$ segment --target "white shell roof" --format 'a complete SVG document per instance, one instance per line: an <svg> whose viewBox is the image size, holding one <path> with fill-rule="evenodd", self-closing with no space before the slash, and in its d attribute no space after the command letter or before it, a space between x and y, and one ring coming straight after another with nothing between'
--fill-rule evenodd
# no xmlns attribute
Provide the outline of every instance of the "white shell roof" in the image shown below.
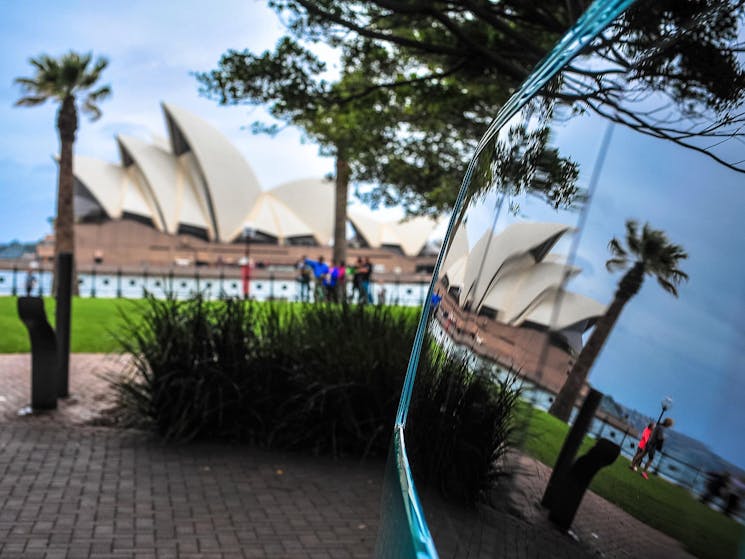
<svg viewBox="0 0 745 559"><path fill-rule="evenodd" d="M74 156L74 173L76 177L96 198L108 215L114 219L120 218L122 214L122 208L123 192L128 181L126 173L122 167L96 159L83 156Z"/></svg>
<svg viewBox="0 0 745 559"><path fill-rule="evenodd" d="M486 306L495 310L499 311L499 318L502 322L511 323L522 313L546 290L560 287L566 276L578 274L580 270L576 268L567 269L564 265L551 262L540 262L526 269L514 270L502 275L496 284L486 294L480 306Z"/></svg>
<svg viewBox="0 0 745 559"><path fill-rule="evenodd" d="M592 299L573 292L563 291L558 288L553 288L544 292L539 299L535 301L531 308L512 323L518 326L526 321L532 322L548 326L555 330L563 330L581 322L592 319L604 314L606 307L600 303ZM558 313L552 326L551 322L558 304Z"/></svg>
<svg viewBox="0 0 745 559"><path fill-rule="evenodd" d="M480 302L496 278L505 263L509 258L540 248L544 256L562 234L570 229L568 225L557 223L529 222L519 222L508 226L500 233L495 235L489 230L485 232L470 251L466 273L464 291L466 295L466 300Z"/></svg>
<svg viewBox="0 0 745 559"><path fill-rule="evenodd" d="M567 291L559 298L557 294L566 278L581 273L579 268L566 266L563 258L548 253L560 236L571 228L561 224L523 222L507 228L499 234L491 236L488 232L480 239L469 253L465 227L457 230L443 266L443 274L448 276L449 285L461 288L461 306L470 300L473 310L479 311L484 306L497 312L497 319L504 323L518 326L527 320L550 327L554 304L561 304L554 329L561 330L605 313L605 307L592 299ZM481 274L477 277L478 272L485 254L493 255L483 263ZM472 295L484 294L479 300ZM472 294L467 298L463 295L468 291Z"/></svg>
<svg viewBox="0 0 745 559"><path fill-rule="evenodd" d="M302 236L313 236L314 232L309 226L298 218L285 204L270 193L261 194L246 218L244 223L259 231L277 238L281 241L291 237Z"/></svg>
<svg viewBox="0 0 745 559"><path fill-rule="evenodd" d="M118 219L126 212L150 219L156 228L174 235L182 224L204 229L211 240L230 242L240 238L245 226L251 226L281 241L292 237L313 236L319 245L327 245L333 237L335 191L333 182L326 179L305 179L288 182L262 193L252 169L235 147L217 130L205 121L184 110L169 104L163 104L169 141L154 135L150 143L124 134L117 139L122 157L121 166L89 158L76 156L74 168L75 176L93 195L110 218ZM420 217L400 222L384 222L350 210L348 218L371 246L396 245L407 255L418 255L425 246L436 225L435 220Z"/></svg>
<svg viewBox="0 0 745 559"><path fill-rule="evenodd" d="M142 173L164 219L166 231L172 234L178 233L178 227L181 223L202 228L211 231L212 227L204 204L200 202L194 185L182 168L178 159L169 152L130 136L118 136L117 139L121 147L133 160Z"/></svg>
<svg viewBox="0 0 745 559"><path fill-rule="evenodd" d="M215 225L216 240L229 241L240 236L243 228L245 215L256 201L261 191L258 181L253 171L241 154L229 140L210 124L191 113L170 104L163 103L163 108L172 133L171 140L174 153L178 155L189 150L194 153L204 180L208 186L205 194Z"/></svg>
<svg viewBox="0 0 745 559"><path fill-rule="evenodd" d="M381 222L366 216L360 212L348 211L350 220L371 246L391 245L400 247L404 254L411 256L415 256L419 254L426 243L429 236L437 224L436 220L426 217L416 217L405 220L397 221Z"/></svg>

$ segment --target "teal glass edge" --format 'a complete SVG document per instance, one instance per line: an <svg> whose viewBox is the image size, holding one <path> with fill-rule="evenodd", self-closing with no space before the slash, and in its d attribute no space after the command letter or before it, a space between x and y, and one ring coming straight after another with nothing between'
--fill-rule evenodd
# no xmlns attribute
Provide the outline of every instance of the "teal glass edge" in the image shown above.
<svg viewBox="0 0 745 559"><path fill-rule="evenodd" d="M418 559L437 558L437 553L413 480L405 448L404 431L414 383L427 324L428 310L441 265L450 243L457 215L461 210L479 154L504 124L510 120L535 94L617 17L636 0L596 0L528 77L517 92L503 106L482 137L469 164L456 199L423 305L403 385L394 428L392 450L395 463L395 475L390 476L398 483L397 490L402 500L405 517L397 520L406 522L408 526L408 542L399 542L394 546L399 552L398 557L409 557ZM376 548L376 557L387 557L385 544ZM389 539L382 533L378 535L378 541ZM381 531L386 531L385 522L381 524ZM401 554L403 549L407 550L406 556ZM397 530L400 538L401 530Z"/></svg>

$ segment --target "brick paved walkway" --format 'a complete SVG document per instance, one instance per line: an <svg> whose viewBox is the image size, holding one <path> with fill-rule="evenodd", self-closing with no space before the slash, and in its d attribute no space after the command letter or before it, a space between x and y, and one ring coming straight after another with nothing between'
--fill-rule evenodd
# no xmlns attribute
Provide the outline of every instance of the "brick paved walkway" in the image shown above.
<svg viewBox="0 0 745 559"><path fill-rule="evenodd" d="M71 356L70 399L61 401L59 409L39 416L18 417L16 411L29 403L29 355L0 355L0 559L58 559L271 558L304 558L371 557L378 523L383 464L336 461L224 444L165 445L142 432L85 426L111 404L111 390L99 374L122 370L122 358L81 354ZM516 487L503 510L466 511L446 506L435 497L424 495L424 507L442 557L559 558L591 557L644 558L688 557L675 541L647 527L594 494L587 494L573 526L580 543L552 528L538 502L549 468L520 457ZM446 514L433 514L437 507Z"/></svg>

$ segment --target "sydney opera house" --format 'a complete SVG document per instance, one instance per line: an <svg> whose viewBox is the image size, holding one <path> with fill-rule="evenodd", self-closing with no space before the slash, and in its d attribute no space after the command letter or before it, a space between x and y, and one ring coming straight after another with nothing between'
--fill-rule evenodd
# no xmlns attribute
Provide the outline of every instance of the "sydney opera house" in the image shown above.
<svg viewBox="0 0 745 559"><path fill-rule="evenodd" d="M565 289L566 281L581 272L579 268L567 265L564 258L552 252L557 242L572 229L565 224L538 222L517 222L496 233L489 229L470 241L465 223L456 229L446 258L442 266L435 289L441 299L434 317L449 340L458 345L466 346L488 363L498 363L503 369L516 372L552 393L557 393L582 346L582 336L605 311L605 306L594 300Z"/></svg>
<svg viewBox="0 0 745 559"><path fill-rule="evenodd" d="M330 181L316 178L292 181L264 191L248 162L226 137L203 119L170 104L162 104L169 140L157 139L150 143L123 134L116 138L121 161L113 163L78 155L74 160L77 262L82 268L94 262L105 265L139 267L230 266L238 263L244 254L246 241L250 242L252 260L264 267L288 267L303 255L330 257L333 232L334 186ZM352 210L349 214L349 230L353 232L351 257L364 253L372 257L380 271L410 274L432 270L433 252L428 243L436 223L428 218L414 218L402 222L382 221ZM51 257L51 242L39 246L41 258Z"/></svg>

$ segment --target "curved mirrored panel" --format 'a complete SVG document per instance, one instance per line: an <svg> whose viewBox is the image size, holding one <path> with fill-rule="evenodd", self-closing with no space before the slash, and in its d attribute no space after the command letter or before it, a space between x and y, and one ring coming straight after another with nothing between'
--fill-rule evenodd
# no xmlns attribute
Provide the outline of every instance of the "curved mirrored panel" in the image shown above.
<svg viewBox="0 0 745 559"><path fill-rule="evenodd" d="M481 145L456 207L424 317L426 326L404 423L403 439L423 514L440 557L582 556L639 557L740 557L743 552L745 445L741 434L745 425L745 374L740 353L745 344L745 269L739 256L745 236L745 143L743 139L743 97L741 83L744 63L735 7L708 7L632 33L649 6L642 3L604 31L589 54L570 63ZM706 42L708 30L718 35L707 75L684 74L692 61L691 42ZM663 60L668 64L664 77L656 80Z"/></svg>

